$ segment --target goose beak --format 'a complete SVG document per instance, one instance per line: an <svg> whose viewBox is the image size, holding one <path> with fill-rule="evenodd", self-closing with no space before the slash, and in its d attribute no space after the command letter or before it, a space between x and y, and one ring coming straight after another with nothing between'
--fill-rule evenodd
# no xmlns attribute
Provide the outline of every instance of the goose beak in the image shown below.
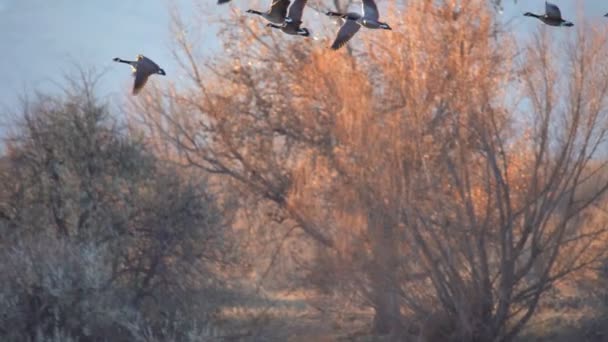
<svg viewBox="0 0 608 342"><path fill-rule="evenodd" d="M163 69L159 69L158 74L163 75L163 76L166 75L165 71Z"/></svg>

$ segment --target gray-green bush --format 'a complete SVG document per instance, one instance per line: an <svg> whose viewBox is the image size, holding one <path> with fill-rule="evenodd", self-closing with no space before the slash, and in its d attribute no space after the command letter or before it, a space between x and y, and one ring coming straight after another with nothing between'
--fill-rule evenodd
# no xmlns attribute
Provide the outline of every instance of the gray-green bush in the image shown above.
<svg viewBox="0 0 608 342"><path fill-rule="evenodd" d="M6 149L0 168L0 340L20 340L129 341L141 339L186 340L219 332L210 328L214 313L227 297L215 267L228 263L231 251L230 234L231 208L220 204L209 190L204 177L190 174L160 161L116 123L106 106L93 98L89 83L82 87L75 87L60 97L41 97L26 106L13 134L6 140Z"/></svg>

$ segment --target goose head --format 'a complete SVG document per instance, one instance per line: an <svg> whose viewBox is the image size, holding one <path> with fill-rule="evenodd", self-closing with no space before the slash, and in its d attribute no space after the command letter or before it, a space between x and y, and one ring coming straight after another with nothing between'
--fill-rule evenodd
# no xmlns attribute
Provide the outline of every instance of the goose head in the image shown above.
<svg viewBox="0 0 608 342"><path fill-rule="evenodd" d="M157 74L165 76L166 75L165 71L161 68L157 71Z"/></svg>
<svg viewBox="0 0 608 342"><path fill-rule="evenodd" d="M380 28L387 30L392 30L392 29L389 25L385 23L381 23L380 26Z"/></svg>
<svg viewBox="0 0 608 342"><path fill-rule="evenodd" d="M280 29L286 26L284 25L278 25L271 23L269 23L264 26L277 29Z"/></svg>
<svg viewBox="0 0 608 342"><path fill-rule="evenodd" d="M298 29L297 33L298 35L307 37L310 36L310 31L306 28L302 28Z"/></svg>

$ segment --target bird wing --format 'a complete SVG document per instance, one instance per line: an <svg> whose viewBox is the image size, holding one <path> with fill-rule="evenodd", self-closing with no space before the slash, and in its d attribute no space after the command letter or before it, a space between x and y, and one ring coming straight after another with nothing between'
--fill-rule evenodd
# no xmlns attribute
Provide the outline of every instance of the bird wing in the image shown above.
<svg viewBox="0 0 608 342"><path fill-rule="evenodd" d="M298 23L302 21L301 20L303 14L304 8L307 2L307 0L295 0L289 8L289 12L288 16L292 19L294 23Z"/></svg>
<svg viewBox="0 0 608 342"><path fill-rule="evenodd" d="M160 67L155 62L148 58L144 56L140 56L142 57L138 60L137 69L145 72L149 75L156 73L160 70Z"/></svg>
<svg viewBox="0 0 608 342"><path fill-rule="evenodd" d="M336 50L344 45L359 31L360 25L356 21L350 20L345 20L345 21L338 31L336 38L331 47L332 49Z"/></svg>
<svg viewBox="0 0 608 342"><path fill-rule="evenodd" d="M562 18L560 9L559 8L557 5L547 2L546 3L546 15L551 18L557 19L561 19Z"/></svg>
<svg viewBox="0 0 608 342"><path fill-rule="evenodd" d="M273 0L272 4L271 5L270 11L269 11L271 16L275 16L279 17L284 18L286 17L288 8L290 3L290 0Z"/></svg>
<svg viewBox="0 0 608 342"><path fill-rule="evenodd" d="M377 21L379 18L379 14L377 6L374 0L363 0L362 5L362 10L363 16L367 19L369 19Z"/></svg>
<svg viewBox="0 0 608 342"><path fill-rule="evenodd" d="M139 93L146 83L149 77L149 74L146 74L139 70L138 69L135 73L135 79L133 89L133 95L137 95Z"/></svg>
<svg viewBox="0 0 608 342"><path fill-rule="evenodd" d="M161 69L155 62L148 58L140 54L137 59L137 66L135 72L134 71L135 78L133 90L133 94L135 95L139 93L146 83L150 75L157 73Z"/></svg>

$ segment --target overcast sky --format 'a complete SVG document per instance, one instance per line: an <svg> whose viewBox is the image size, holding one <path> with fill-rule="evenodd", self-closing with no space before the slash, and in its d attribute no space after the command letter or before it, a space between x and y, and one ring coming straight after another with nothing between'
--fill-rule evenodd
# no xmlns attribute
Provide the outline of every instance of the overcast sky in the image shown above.
<svg viewBox="0 0 608 342"><path fill-rule="evenodd" d="M112 58L118 56L131 59L140 52L156 61L172 76L176 68L169 50L169 1L178 2L182 11L189 13L195 11L193 1L210 8L209 15L226 14L232 6L243 10L252 2L247 0L236 0L230 5L216 6L213 0L0 0L0 100L0 104L6 107L14 107L16 95L35 89L48 90L54 87L51 80L59 80L63 72L71 70L74 62L101 70L108 69L101 86L104 95L117 96L128 90L131 81L129 69L111 62ZM526 11L544 12L544 0L519 0L516 5L510 0L506 0L503 18L516 18L512 26L523 38L540 24L531 18L520 17ZM602 23L601 16L608 11L608 0L555 0L566 17L576 22L578 13L582 13L585 17ZM213 28L211 26L203 38L203 44L208 44L212 53L218 53ZM305 16L311 16L313 12L305 12ZM260 0L261 5L266 6L266 1ZM564 28L555 28L557 32ZM604 23L608 25L608 17Z"/></svg>

